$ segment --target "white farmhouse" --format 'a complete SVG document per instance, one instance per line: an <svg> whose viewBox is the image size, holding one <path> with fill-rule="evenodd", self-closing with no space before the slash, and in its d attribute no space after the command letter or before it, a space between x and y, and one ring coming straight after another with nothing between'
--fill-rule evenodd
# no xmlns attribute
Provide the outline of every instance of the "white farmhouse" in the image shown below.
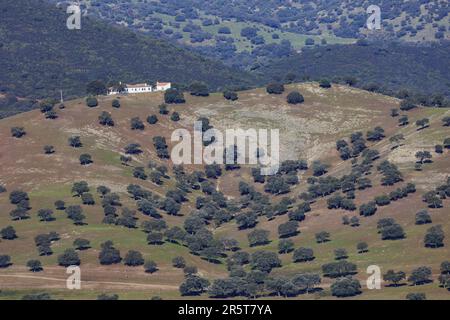
<svg viewBox="0 0 450 320"><path fill-rule="evenodd" d="M146 83L132 84L127 84L123 86L120 82L120 86L122 87L121 91L118 87L110 87L108 90L108 95L116 95L122 93L132 94L143 93L147 93L159 91L165 91L171 88L171 83L169 82L156 82L156 86L150 85Z"/></svg>
<svg viewBox="0 0 450 320"><path fill-rule="evenodd" d="M153 92L153 88L152 86L147 84L148 83L143 83L141 84L131 84L133 85L127 84L125 87L125 92L128 93L144 93Z"/></svg>

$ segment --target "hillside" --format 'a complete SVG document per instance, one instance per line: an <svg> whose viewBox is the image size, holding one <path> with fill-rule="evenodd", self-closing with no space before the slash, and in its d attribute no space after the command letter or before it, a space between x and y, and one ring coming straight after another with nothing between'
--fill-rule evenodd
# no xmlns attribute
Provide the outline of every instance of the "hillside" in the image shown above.
<svg viewBox="0 0 450 320"><path fill-rule="evenodd" d="M431 95L438 94L450 96L450 62L448 58L450 51L450 42L445 42L439 45L423 46L407 45L399 43L380 42L364 43L352 45L337 45L304 50L300 53L290 57L273 61L255 70L267 79L276 78L284 79L287 74L293 74L299 79L307 78L317 80L324 78L342 82L346 79L354 79L354 85L370 90L384 92L391 94L403 89L409 90L413 94Z"/></svg>
<svg viewBox="0 0 450 320"><path fill-rule="evenodd" d="M433 42L449 39L449 4L444 1L400 1L384 0L371 3L362 0L354 1L326 1L272 0L268 1L256 0L247 1L237 0L231 3L220 0L204 1L200 0L134 1L121 0L117 1L85 0L80 2L86 10L87 15L103 19L116 24L124 25L138 32L145 32L181 45L211 57L219 58L229 64L247 68L259 61L286 54L287 49L297 50L305 46L305 40L312 41L309 45L316 44L352 43L357 39L365 36L416 43L423 42ZM366 28L367 6L375 4L380 7L382 15L382 28L380 32L372 33ZM291 46L287 48L285 41L289 41Z"/></svg>
<svg viewBox="0 0 450 320"><path fill-rule="evenodd" d="M160 81L169 81L183 85L187 85L196 80L204 81L213 89L223 88L228 85L247 86L255 83L255 77L246 73L228 68L218 62L214 62L149 36L137 35L131 31L119 26L115 27L83 16L81 30L68 30L65 23L69 16L65 11L51 4L36 0L4 0L0 5L2 16L0 23L0 88L2 92L24 99L59 98L61 89L67 99L86 95L86 83L99 79L105 82L112 81L130 83ZM1 115L7 115L34 107L32 101L25 105L2 98L0 102Z"/></svg>
<svg viewBox="0 0 450 320"><path fill-rule="evenodd" d="M49 293L52 298L75 299L94 299L102 293L117 294L120 299L146 299L157 296L167 299L180 299L179 285L186 280L182 269L173 266L173 258L183 256L186 265L198 267L198 276L215 284L206 292L189 291L185 298L204 299L215 295L261 297L289 296L293 299L333 299L331 285L337 280L323 274L322 265L335 261L335 249L346 249L348 257L343 259L357 265L357 272L353 277L361 281L362 293L353 297L359 299L404 299L408 293L425 293L428 299L449 299L449 290L439 286L440 264L450 256L448 181L450 162L448 146L442 153L435 153L435 146L450 137L450 132L442 121L450 112L442 108L419 108L399 113L409 115L409 125L398 126L398 117L391 117L390 110L399 107L399 99L338 85L326 90L313 82L287 85L283 95L268 95L264 89L241 91L237 102L226 101L220 93L201 98L186 95L186 104L168 106L169 114L159 114L159 106L163 101L162 93L120 96L120 108L111 107L113 97L99 97L99 107L88 108L83 98L66 102L66 109L56 110L58 117L52 121L36 110L0 120L0 185L6 188L0 195L0 230L12 225L18 238L0 240L0 256L9 254L12 264L0 269L0 299L18 299L27 294ZM174 147L169 138L175 128L185 128L192 132L193 120L206 116L213 127L222 130L229 128L280 128L281 160L306 160L309 169L290 169L287 162L277 179L291 182L286 193L276 195L266 191L268 184L255 183L248 165L236 170L223 170L214 179L216 168L207 168L208 176L198 191L198 177L192 171L205 171L202 165L184 166L184 172L174 169L170 161L159 158L152 139L157 136L165 137L170 148ZM239 267L236 254L254 253L260 250L276 253L282 265L273 268L268 277L284 283L296 275L312 272L321 276L321 283L308 294L291 286L280 289L262 274L251 270L266 270L266 264L252 256L251 263ZM384 281L381 290L367 290L365 283L368 265L378 265L384 275L389 269L404 271L409 278L414 269L423 266L431 268L432 282L417 285L388 286ZM90 240L89 249L75 251L81 260L82 290L65 290L67 274L58 257L78 238ZM142 265L128 267L125 260L107 265L98 263L102 244L110 239L123 260L129 250L138 250L146 261L153 260L159 270L146 274ZM380 152L376 157L365 152L350 160L341 160L335 141L344 138L351 147L349 136L358 131L362 132L367 148ZM404 230L405 238L397 240L382 240L377 231L378 220L390 217ZM304 247L313 249L315 259L307 262L293 262L294 252L277 253L281 239L291 239L294 250ZM441 248L424 247L424 237L430 227L440 225L446 236ZM376 214L360 217L358 208L379 196L389 194L395 198L386 205L376 205ZM441 185L442 208L430 208L422 199L423 195ZM55 210L56 200L65 201L65 207L80 205L86 218L80 223L75 213L70 220L64 210ZM357 210L327 209L338 194L346 195ZM247 236L256 229L267 230L269 242L250 247ZM291 231L287 237L279 238L279 227L291 219L300 220L299 233ZM142 153L130 155L132 160L124 165L124 148L131 143L140 143ZM417 151L430 151L433 162L423 164L420 171L415 169ZM287 92L299 90L305 98L304 104L290 105L286 103ZM327 165L326 181L313 176L315 159ZM432 224L415 225L415 214L425 208L431 217ZM378 126L383 128L385 137L375 141L365 141L366 133ZM37 248L34 237L56 231L59 236ZM71 192L74 182L87 181L90 191L81 191L82 199ZM226 279L229 275L227 264L231 272L230 287L238 288L223 294L216 279ZM100 126L98 117L104 111L110 113L115 126ZM14 189L26 191L30 200L10 202ZM29 259L39 259L44 271L30 272L26 266ZM396 188L405 188L408 183L414 183L416 191L410 190L400 199L394 197ZM131 118L139 117L144 123L144 130L130 130ZM382 185L383 178L397 176L397 166L402 179L389 186ZM318 185L328 188L334 186L328 195L312 197ZM315 235L323 230L330 233L330 241L317 243ZM23 127L27 134L19 138L11 137L11 127ZM68 138L79 135L83 146L75 148L68 145ZM359 217L359 223L352 226L341 223L344 216ZM40 221L44 215L39 209L53 210L54 221ZM80 166L80 154L90 154L93 163ZM422 118L429 118L429 126L419 130L415 123ZM368 252L358 253L355 246L360 242L367 242ZM143 221L153 221L149 239L156 242L148 245L149 222L143 229ZM149 115L156 115L159 121L153 125L145 121ZM251 189L248 193L240 189L239 181L245 181ZM352 179L365 189L356 188L352 201ZM44 145L54 146L54 153L44 154ZM399 134L405 138L397 144L391 138ZM173 112L179 112L181 121L172 121ZM25 219L12 221L10 212ZM140 185L143 189L129 188L130 184ZM299 209L309 202L311 210ZM100 186L107 186L102 197ZM237 228L246 221L248 228Z"/></svg>

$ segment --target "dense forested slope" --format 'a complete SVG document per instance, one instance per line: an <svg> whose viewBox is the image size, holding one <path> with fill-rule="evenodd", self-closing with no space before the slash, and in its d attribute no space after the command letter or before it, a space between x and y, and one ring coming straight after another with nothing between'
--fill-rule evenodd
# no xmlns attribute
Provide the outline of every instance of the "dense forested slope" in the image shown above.
<svg viewBox="0 0 450 320"><path fill-rule="evenodd" d="M257 70L267 78L282 77L289 73L295 74L297 78L310 77L315 79L326 78L332 79L337 78L355 78L357 85L373 91L382 91L387 93L401 89L407 89L424 94L450 94L450 62L448 58L450 54L450 43L444 43L440 45L426 46L415 46L396 43L362 43L355 45L337 45L306 50L299 54L272 63Z"/></svg>
<svg viewBox="0 0 450 320"><path fill-rule="evenodd" d="M5 0L0 3L1 18L0 23L0 83L3 94L7 92L19 97L38 98L59 96L59 90L62 89L67 97L78 96L85 93L86 82L96 79L130 82L159 80L187 84L197 80L206 81L210 87L215 89L229 85L247 85L254 82L254 76L225 67L220 63L210 61L156 39L140 36L124 28L112 27L100 22L96 22L86 17L82 19L82 30L67 30L66 21L69 16L62 10L38 0ZM6 101L0 101L4 111L11 112L11 104Z"/></svg>

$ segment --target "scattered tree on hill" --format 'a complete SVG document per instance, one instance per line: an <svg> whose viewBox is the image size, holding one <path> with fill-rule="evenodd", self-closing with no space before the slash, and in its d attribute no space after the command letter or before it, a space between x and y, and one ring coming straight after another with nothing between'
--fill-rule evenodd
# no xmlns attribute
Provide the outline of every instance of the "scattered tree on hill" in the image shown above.
<svg viewBox="0 0 450 320"><path fill-rule="evenodd" d="M284 88L283 84L277 83L272 83L268 85L267 84L266 90L268 94L282 94L284 92Z"/></svg>
<svg viewBox="0 0 450 320"><path fill-rule="evenodd" d="M55 220L54 216L53 215L53 211L50 209L40 209L37 214L40 219L40 221L44 221L47 222Z"/></svg>
<svg viewBox="0 0 450 320"><path fill-rule="evenodd" d="M139 266L144 264L144 260L142 254L138 251L137 251L132 250L128 251L124 259L124 264L128 266Z"/></svg>
<svg viewBox="0 0 450 320"><path fill-rule="evenodd" d="M330 241L330 234L328 232L324 231L320 232L315 234L315 238L317 243L322 243Z"/></svg>
<svg viewBox="0 0 450 320"><path fill-rule="evenodd" d="M184 282L180 285L179 290L181 295L184 296L196 296L201 294L206 291L210 284L208 280L203 278L196 275L192 275L186 277Z"/></svg>
<svg viewBox="0 0 450 320"><path fill-rule="evenodd" d="M99 118L99 124L105 126L114 126L114 122L112 118L111 114L105 111L104 111L99 115L98 120Z"/></svg>
<svg viewBox="0 0 450 320"><path fill-rule="evenodd" d="M79 197L84 193L86 193L90 191L88 183L85 181L80 181L74 183L71 190L71 193L78 197Z"/></svg>
<svg viewBox="0 0 450 320"><path fill-rule="evenodd" d="M251 246L258 246L267 244L270 242L268 236L269 238L269 231L260 229L255 229L248 234L248 239L250 247Z"/></svg>
<svg viewBox="0 0 450 320"><path fill-rule="evenodd" d="M408 278L408 281L412 283L412 285L417 286L415 285L420 285L428 283L432 281L431 279L432 273L431 269L428 267L422 266L413 270Z"/></svg>
<svg viewBox="0 0 450 320"><path fill-rule="evenodd" d="M223 95L226 100L229 100L234 101L238 100L238 96L236 92L229 90L225 90L227 91L224 91Z"/></svg>
<svg viewBox="0 0 450 320"><path fill-rule="evenodd" d="M433 223L430 215L427 210L422 210L418 212L417 211L415 218L415 224L418 225Z"/></svg>
<svg viewBox="0 0 450 320"><path fill-rule="evenodd" d="M337 262L334 262L322 265L322 269L324 276L332 278L344 277L347 276L357 273L357 266L353 263L351 263L345 260L341 260Z"/></svg>
<svg viewBox="0 0 450 320"><path fill-rule="evenodd" d="M17 238L17 235L15 229L11 226L4 227L6 228L1 229L0 234L2 239L7 240L13 240Z"/></svg>
<svg viewBox="0 0 450 320"><path fill-rule="evenodd" d="M355 296L361 293L361 286L358 280L350 278L342 278L335 281L331 286L331 292L333 296L340 297L348 297Z"/></svg>
<svg viewBox="0 0 450 320"><path fill-rule="evenodd" d="M420 119L416 121L416 126L420 128L417 129L420 130L424 129L429 126L429 119L427 118L423 118L425 119Z"/></svg>
<svg viewBox="0 0 450 320"><path fill-rule="evenodd" d="M93 163L92 156L88 154L81 154L79 158L80 164L83 165L88 165Z"/></svg>
<svg viewBox="0 0 450 320"><path fill-rule="evenodd" d="M135 117L131 119L131 121L130 125L132 130L144 130L145 128L144 123L142 121L139 117Z"/></svg>
<svg viewBox="0 0 450 320"><path fill-rule="evenodd" d="M147 122L152 125L157 123L158 121L158 119L156 115L152 115L147 117Z"/></svg>
<svg viewBox="0 0 450 320"><path fill-rule="evenodd" d="M359 254L363 253L368 252L368 244L365 242L359 242L357 245L357 251Z"/></svg>
<svg viewBox="0 0 450 320"><path fill-rule="evenodd" d="M314 260L315 258L313 250L314 249L301 247L300 248L295 250L293 254L293 262L305 262Z"/></svg>
<svg viewBox="0 0 450 320"><path fill-rule="evenodd" d="M122 259L120 256L120 252L118 249L114 248L113 243L112 241L105 241L107 242L101 244L101 250L99 254L99 261L101 265L108 265L120 263Z"/></svg>
<svg viewBox="0 0 450 320"><path fill-rule="evenodd" d="M278 227L278 233L280 238L286 238L294 236L298 234L298 222L296 221L288 221L288 222L281 224Z"/></svg>
<svg viewBox="0 0 450 320"><path fill-rule="evenodd" d="M409 293L406 295L406 299L409 300L415 301L416 300L426 300L426 294L424 293Z"/></svg>
<svg viewBox="0 0 450 320"><path fill-rule="evenodd" d="M6 268L10 266L11 265L12 265L10 256L8 255L0 255L0 268Z"/></svg>
<svg viewBox="0 0 450 320"><path fill-rule="evenodd" d="M292 240L290 239L281 239L278 244L278 252L281 254L285 254L291 252L294 248L294 244Z"/></svg>
<svg viewBox="0 0 450 320"><path fill-rule="evenodd" d="M400 110L404 111L408 111L413 109L417 107L411 99L404 99L406 100L402 100L402 102L400 104Z"/></svg>
<svg viewBox="0 0 450 320"><path fill-rule="evenodd" d="M27 134L24 128L22 127L14 127L12 128L11 129L11 135L16 138L20 138Z"/></svg>
<svg viewBox="0 0 450 320"><path fill-rule="evenodd" d="M400 282L406 279L406 274L402 271L395 272L394 270L388 270L386 274L383 275L383 280L387 282L391 282L394 287L399 285Z"/></svg>
<svg viewBox="0 0 450 320"><path fill-rule="evenodd" d="M59 255L58 258L58 264L61 266L67 267L69 266L76 265L80 265L81 262L77 252L73 249L66 249L63 254Z"/></svg>
<svg viewBox="0 0 450 320"><path fill-rule="evenodd" d="M167 90L166 90L164 95L165 103L170 104L179 104L184 103L186 102L182 91L180 91L177 89L172 88Z"/></svg>
<svg viewBox="0 0 450 320"><path fill-rule="evenodd" d="M90 96L92 97L87 97L86 100L86 105L91 108L93 107L97 107L98 106L98 102L97 98Z"/></svg>
<svg viewBox="0 0 450 320"><path fill-rule="evenodd" d="M108 294L104 293L97 296L97 300L104 301L112 301L120 299L118 298L120 297L116 294Z"/></svg>
<svg viewBox="0 0 450 320"><path fill-rule="evenodd" d="M323 79L319 81L319 86L322 88L327 88L325 89L331 88L331 83L330 81L326 79Z"/></svg>
<svg viewBox="0 0 450 320"><path fill-rule="evenodd" d="M150 261L146 261L144 265L144 269L146 273L154 273L159 270L158 269L156 262L152 261L154 260L148 260Z"/></svg>
<svg viewBox="0 0 450 320"><path fill-rule="evenodd" d="M425 247L432 248L437 248L445 246L443 240L444 242L445 235L441 225L437 225L428 229L426 234L424 238L424 241Z"/></svg>
<svg viewBox="0 0 450 320"><path fill-rule="evenodd" d="M90 248L91 248L90 243L90 241L86 239L80 238L78 238L74 240L73 245L74 246L76 250L80 250L81 251L86 250Z"/></svg>
<svg viewBox="0 0 450 320"><path fill-rule="evenodd" d="M125 146L124 150L126 154L138 154L142 153L141 146L141 145L136 143L132 143Z"/></svg>
<svg viewBox="0 0 450 320"><path fill-rule="evenodd" d="M289 93L287 97L287 102L290 104L299 104L304 102L304 97L297 91L292 91L294 92Z"/></svg>
<svg viewBox="0 0 450 320"><path fill-rule="evenodd" d="M431 162L432 156L432 154L428 151L418 151L415 155L415 156L418 160L418 163L423 164L423 163L427 163Z"/></svg>
<svg viewBox="0 0 450 320"><path fill-rule="evenodd" d="M69 146L70 146L74 148L78 148L82 147L82 143L80 137L78 136L73 136L69 138L68 141Z"/></svg>
<svg viewBox="0 0 450 320"><path fill-rule="evenodd" d="M178 256L172 259L172 265L176 268L182 269L186 266L186 262L184 258L182 256Z"/></svg>
<svg viewBox="0 0 450 320"><path fill-rule="evenodd" d="M337 260L341 260L346 259L348 258L348 254L346 249L340 248L334 250L335 258Z"/></svg>
<svg viewBox="0 0 450 320"><path fill-rule="evenodd" d="M180 116L178 112L173 112L170 118L172 121L177 122L180 120Z"/></svg>
<svg viewBox="0 0 450 320"><path fill-rule="evenodd" d="M113 99L112 103L112 107L115 108L120 108L121 105L119 100L117 99Z"/></svg>
<svg viewBox="0 0 450 320"><path fill-rule="evenodd" d="M83 215L83 211L81 207L77 205L75 206L70 206L65 209L66 214L69 219L73 220L74 224L77 225L83 225L84 223L85 215Z"/></svg>
<svg viewBox="0 0 450 320"><path fill-rule="evenodd" d="M405 126L409 124L409 119L407 115L402 115L398 120L399 125L401 126Z"/></svg>
<svg viewBox="0 0 450 320"><path fill-rule="evenodd" d="M34 272L38 272L43 271L43 268L41 262L38 260L28 260L27 262L27 266L29 270L29 271Z"/></svg>
<svg viewBox="0 0 450 320"><path fill-rule="evenodd" d="M45 145L43 149L44 149L44 153L48 155L51 154L55 153L55 149L54 147L50 145Z"/></svg>
<svg viewBox="0 0 450 320"><path fill-rule="evenodd" d="M443 120L442 118L443 126L450 126L450 116L446 116L448 117L444 117Z"/></svg>
<svg viewBox="0 0 450 320"><path fill-rule="evenodd" d="M250 262L252 269L258 270L264 272L270 273L273 268L281 267L281 261L278 256L275 252L265 251L257 251L253 253L252 252L251 258L251 262Z"/></svg>

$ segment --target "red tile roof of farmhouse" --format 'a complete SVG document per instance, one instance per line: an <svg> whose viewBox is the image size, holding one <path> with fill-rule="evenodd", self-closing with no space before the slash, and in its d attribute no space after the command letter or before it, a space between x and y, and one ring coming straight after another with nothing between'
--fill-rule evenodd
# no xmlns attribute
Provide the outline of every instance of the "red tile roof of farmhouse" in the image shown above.
<svg viewBox="0 0 450 320"><path fill-rule="evenodd" d="M162 86L172 84L169 82L157 82L157 84Z"/></svg>

